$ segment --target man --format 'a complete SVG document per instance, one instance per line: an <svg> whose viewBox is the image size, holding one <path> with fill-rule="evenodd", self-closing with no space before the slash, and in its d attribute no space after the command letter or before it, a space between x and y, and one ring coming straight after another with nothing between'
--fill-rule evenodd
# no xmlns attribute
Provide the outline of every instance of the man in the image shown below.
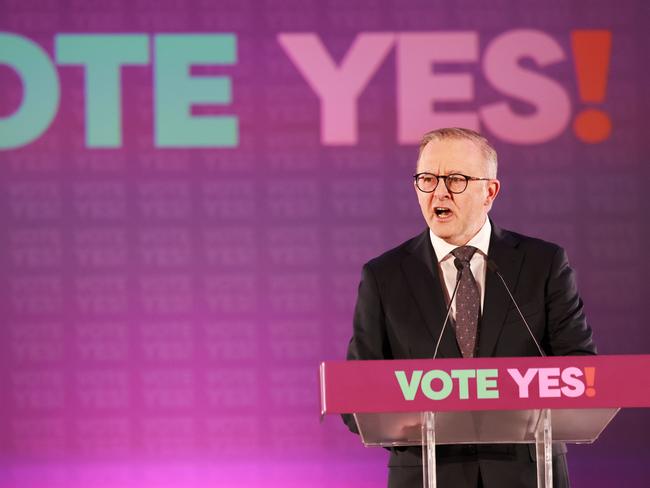
<svg viewBox="0 0 650 488"><path fill-rule="evenodd" d="M440 342L436 357L534 356L541 354L494 271L487 266L488 258L495 264L513 293L538 343L547 355L595 354L591 330L587 324L573 274L563 249L554 244L500 229L487 216L500 190L496 153L485 138L470 129L437 129L424 135L420 146L414 185L421 210L428 227L423 233L370 261L364 266L355 310L353 336L349 344L348 359L401 359L432 358L439 336ZM437 446L437 486L455 488L468 487L503 488L536 486L535 449L531 444L503 445ZM389 460L389 488L422 486L421 448L393 448ZM553 448L553 475L555 488L569 486L564 444L555 444ZM458 279L458 290L451 307L451 320L441 337L445 313ZM347 425L356 432L353 417L344 416Z"/></svg>

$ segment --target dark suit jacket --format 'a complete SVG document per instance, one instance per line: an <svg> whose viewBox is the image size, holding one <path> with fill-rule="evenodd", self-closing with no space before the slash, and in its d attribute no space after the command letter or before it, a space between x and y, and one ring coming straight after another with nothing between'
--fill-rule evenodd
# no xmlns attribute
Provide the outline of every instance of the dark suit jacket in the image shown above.
<svg viewBox="0 0 650 488"><path fill-rule="evenodd" d="M364 264L354 316L354 328L347 355L348 359L404 359L431 358L443 323L446 310L446 303L428 228L422 234ZM535 336L547 355L596 354L591 331L586 322L573 271L569 266L564 250L554 244L500 229L493 222L489 253L514 295ZM466 487L465 481L458 478L460 465L466 471L480 466L484 487L536 486L533 451L524 445L500 446L438 446L438 481L448 480L449 486L440 482L439 486ZM488 270L486 275L484 305L479 328L478 357L538 356L537 349L498 277ZM400 468L419 467L421 451L417 448L392 449L389 465L390 487L411 486L400 482ZM443 335L437 357L461 358L453 328L448 326ZM554 470L557 486L568 486L564 455ZM343 416L351 430L356 431L356 426L351 416ZM564 454L564 445L555 445L553 454ZM511 461L505 471L503 465L490 460Z"/></svg>

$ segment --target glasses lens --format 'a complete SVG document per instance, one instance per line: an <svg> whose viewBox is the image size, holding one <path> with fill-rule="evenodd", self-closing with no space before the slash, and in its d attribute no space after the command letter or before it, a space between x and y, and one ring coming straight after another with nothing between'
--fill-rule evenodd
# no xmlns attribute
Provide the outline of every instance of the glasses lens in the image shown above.
<svg viewBox="0 0 650 488"><path fill-rule="evenodd" d="M458 193L463 192L466 188L468 180L464 175L456 174L447 175L446 182L449 191L453 193Z"/></svg>
<svg viewBox="0 0 650 488"><path fill-rule="evenodd" d="M432 174L425 173L418 175L416 181L417 187L424 192L433 192L437 184L437 177Z"/></svg>

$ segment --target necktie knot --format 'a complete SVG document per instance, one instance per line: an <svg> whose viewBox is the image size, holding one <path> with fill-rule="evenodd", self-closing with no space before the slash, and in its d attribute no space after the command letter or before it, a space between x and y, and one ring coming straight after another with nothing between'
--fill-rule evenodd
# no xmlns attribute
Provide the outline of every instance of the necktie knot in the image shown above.
<svg viewBox="0 0 650 488"><path fill-rule="evenodd" d="M457 263L455 263L458 269L460 264L460 269L469 266L469 263L477 248L470 246L462 246L458 247L451 252L456 259Z"/></svg>

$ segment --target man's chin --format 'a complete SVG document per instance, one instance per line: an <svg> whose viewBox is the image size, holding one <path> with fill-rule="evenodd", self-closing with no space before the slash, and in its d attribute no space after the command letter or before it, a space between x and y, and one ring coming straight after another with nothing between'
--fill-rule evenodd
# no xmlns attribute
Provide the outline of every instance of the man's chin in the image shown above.
<svg viewBox="0 0 650 488"><path fill-rule="evenodd" d="M440 237L452 235L454 232L454 221L450 219L448 220L433 219L428 226L433 230L434 234Z"/></svg>
<svg viewBox="0 0 650 488"><path fill-rule="evenodd" d="M453 227L447 222L442 223L440 222L432 222L429 226L434 235L444 240L448 240L454 236Z"/></svg>

